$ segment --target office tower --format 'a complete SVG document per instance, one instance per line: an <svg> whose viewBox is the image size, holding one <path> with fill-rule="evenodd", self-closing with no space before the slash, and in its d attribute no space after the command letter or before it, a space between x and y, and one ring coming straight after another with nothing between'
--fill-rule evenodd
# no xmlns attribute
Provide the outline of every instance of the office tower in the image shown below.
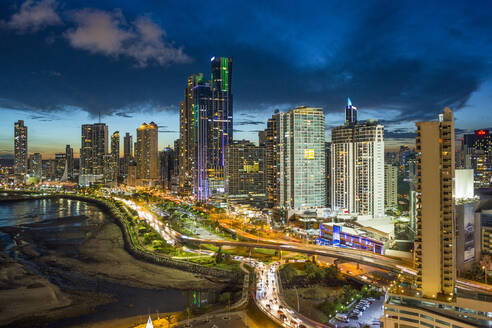
<svg viewBox="0 0 492 328"><path fill-rule="evenodd" d="M209 145L209 150L210 162L208 166L209 174L208 186L212 197L219 196L225 192L225 180L226 158L227 150L233 139L233 98L231 89L232 75L232 58L222 57L213 57L211 60L211 70L212 74L210 83L211 99L210 103L211 109L210 116L209 136L210 140Z"/></svg>
<svg viewBox="0 0 492 328"><path fill-rule="evenodd" d="M166 147L161 151L159 153L159 174L162 188L167 190L171 189L172 180L174 173L174 168L176 152L170 147Z"/></svg>
<svg viewBox="0 0 492 328"><path fill-rule="evenodd" d="M277 108L272 116L267 122L266 135L266 177L267 199L267 205L270 207L274 207L279 206L280 196L280 118L281 114Z"/></svg>
<svg viewBox="0 0 492 328"><path fill-rule="evenodd" d="M112 181L116 183L117 183L119 174L120 152L120 140L119 131L116 131L112 134L111 139L111 161Z"/></svg>
<svg viewBox="0 0 492 328"><path fill-rule="evenodd" d="M353 124L357 124L358 120L358 116L357 107L353 106L351 101L350 98L347 98L347 103L345 115L346 119L345 122L350 125Z"/></svg>
<svg viewBox="0 0 492 328"><path fill-rule="evenodd" d="M27 126L25 126L23 120L20 120L14 123L14 173L17 175L26 175L28 168L28 164L27 160L28 142Z"/></svg>
<svg viewBox="0 0 492 328"><path fill-rule="evenodd" d="M144 123L137 129L137 141L135 151L135 156L137 168L136 177L144 186L153 186L157 181L159 177L158 164L158 126L153 122L148 124Z"/></svg>
<svg viewBox="0 0 492 328"><path fill-rule="evenodd" d="M258 146L247 140L234 141L228 150L227 159L227 188L228 200L233 202L250 204L259 207L263 207L266 199L265 162L265 148Z"/></svg>
<svg viewBox="0 0 492 328"><path fill-rule="evenodd" d="M280 206L297 209L306 208L324 207L326 198L325 183L325 141L324 114L321 108L315 108L300 106L280 115Z"/></svg>
<svg viewBox="0 0 492 328"><path fill-rule="evenodd" d="M325 164L326 184L326 206L330 206L331 204L331 152L331 142L325 142Z"/></svg>
<svg viewBox="0 0 492 328"><path fill-rule="evenodd" d="M385 208L388 209L397 207L397 196L398 190L397 192L398 178L398 167L388 164L384 164L385 174L384 180L385 189L384 193L385 199Z"/></svg>
<svg viewBox="0 0 492 328"><path fill-rule="evenodd" d="M42 177L42 155L39 153L35 153L29 156L29 172L30 176L40 178Z"/></svg>
<svg viewBox="0 0 492 328"><path fill-rule="evenodd" d="M132 136L127 132L124 137L124 148L123 169L123 173L126 177L128 174L128 166L132 160L133 158L133 145Z"/></svg>
<svg viewBox="0 0 492 328"><path fill-rule="evenodd" d="M266 147L267 137L267 131L265 130L260 130L262 131L258 131L258 135L259 145L261 147Z"/></svg>
<svg viewBox="0 0 492 328"><path fill-rule="evenodd" d="M445 108L444 113L439 115L439 121L417 122L417 129L416 150L418 154L417 187L418 200L417 231L417 237L415 245L415 259L418 272L417 286L424 297L433 298L440 294L452 295L454 291L455 273L455 251L454 244L455 238L454 213L454 188L453 183L455 170L454 155L454 121L453 114L449 108Z"/></svg>
<svg viewBox="0 0 492 328"><path fill-rule="evenodd" d="M188 77L187 85L184 91L184 100L180 104L180 140L182 147L180 147L179 156L179 181L180 189L185 192L189 192L193 190L193 185L194 171L196 156L196 130L198 127L198 122L196 106L200 105L194 103L194 88L200 85L204 86L206 83L202 73L197 74L193 74Z"/></svg>
<svg viewBox="0 0 492 328"><path fill-rule="evenodd" d="M58 163L56 159L50 159L46 160L43 160L43 172L44 178L50 181L56 181L57 179L57 169Z"/></svg>
<svg viewBox="0 0 492 328"><path fill-rule="evenodd" d="M103 123L97 123L93 124L86 124L82 125L82 135L80 155L80 171L81 175L103 175L105 162L104 161L104 156L108 154L108 127Z"/></svg>
<svg viewBox="0 0 492 328"><path fill-rule="evenodd" d="M73 148L70 147L70 145L66 145L65 153L67 165L67 175L66 179L69 180L73 178L74 174L74 161Z"/></svg>
<svg viewBox="0 0 492 328"><path fill-rule="evenodd" d="M54 165L54 169L55 173L54 172L53 180L61 181L64 176L65 175L65 181L67 180L66 178L67 174L64 174L67 170L67 160L66 153L55 153Z"/></svg>
<svg viewBox="0 0 492 328"><path fill-rule="evenodd" d="M200 200L207 200L211 197L215 199L222 198L225 192L225 175L227 150L232 141L232 118L233 114L231 85L232 77L232 58L221 57L217 58L213 57L211 61L211 81L206 81L201 73L191 75L188 79L184 94L184 100L180 104L180 120L179 175L179 185L182 192L192 192L195 197Z"/></svg>
<svg viewBox="0 0 492 328"><path fill-rule="evenodd" d="M487 188L492 186L492 136L489 130L480 129L482 130L477 130L472 134L465 134L463 138L463 146L464 168L469 169L474 169L475 181L475 188Z"/></svg>
<svg viewBox="0 0 492 328"><path fill-rule="evenodd" d="M345 124L332 129L331 160L331 209L349 213L379 217L384 215L384 127L375 121L353 122L348 116ZM349 101L347 107L353 107Z"/></svg>

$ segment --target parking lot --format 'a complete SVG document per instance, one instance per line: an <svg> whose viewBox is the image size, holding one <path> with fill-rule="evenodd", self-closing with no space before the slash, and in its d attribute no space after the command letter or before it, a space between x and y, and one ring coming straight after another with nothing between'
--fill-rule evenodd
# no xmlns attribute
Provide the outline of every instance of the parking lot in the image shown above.
<svg viewBox="0 0 492 328"><path fill-rule="evenodd" d="M352 311L349 311L346 313L348 317L348 322L343 322L334 318L329 322L339 327L361 327L365 325L369 325L373 327L380 327L379 319L383 313L383 307L384 299L382 296L379 300L375 300L366 310L362 311L360 317L357 319L352 319L348 314ZM354 306L351 310L355 308Z"/></svg>

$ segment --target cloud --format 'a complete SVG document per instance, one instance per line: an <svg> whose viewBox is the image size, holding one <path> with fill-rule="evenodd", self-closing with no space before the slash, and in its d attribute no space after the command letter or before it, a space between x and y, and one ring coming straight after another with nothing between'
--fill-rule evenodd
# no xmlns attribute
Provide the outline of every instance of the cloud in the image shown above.
<svg viewBox="0 0 492 328"><path fill-rule="evenodd" d="M184 53L182 48L175 48L172 44L164 41L165 31L147 17L139 17L133 22L129 24L120 10L116 10L112 12L107 12L95 9L83 9L73 13L72 17L76 27L68 30L65 35L72 47L85 50L95 54L101 54L117 58L121 56L129 57L134 59L139 67L144 67L153 61L162 66L172 63L186 63L191 61L190 57Z"/></svg>
<svg viewBox="0 0 492 328"><path fill-rule="evenodd" d="M37 2L30 0L26 0L21 6L19 11L11 16L10 20L3 24L8 28L16 30L21 33L31 32L35 32L49 26L62 24L62 21L56 11L58 5L55 0L42 0Z"/></svg>
<svg viewBox="0 0 492 328"><path fill-rule="evenodd" d="M123 112L118 112L114 113L114 115L125 118L132 118L133 116L127 113Z"/></svg>
<svg viewBox="0 0 492 328"><path fill-rule="evenodd" d="M239 126L256 125L263 125L267 123L264 121L255 121L251 120L249 121L242 121L236 122L233 124Z"/></svg>

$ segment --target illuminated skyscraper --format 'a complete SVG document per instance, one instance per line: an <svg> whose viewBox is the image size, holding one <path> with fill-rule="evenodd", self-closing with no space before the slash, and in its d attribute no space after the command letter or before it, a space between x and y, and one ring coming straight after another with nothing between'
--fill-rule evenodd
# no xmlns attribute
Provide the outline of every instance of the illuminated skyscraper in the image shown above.
<svg viewBox="0 0 492 328"><path fill-rule="evenodd" d="M280 206L297 209L307 208L324 207L326 198L325 183L325 133L324 114L321 108L315 108L300 106L280 115Z"/></svg>
<svg viewBox="0 0 492 328"><path fill-rule="evenodd" d="M137 168L136 177L140 184L147 186L151 186L155 184L159 178L158 163L158 126L153 122L148 124L144 123L137 129L137 141L135 151L135 156Z"/></svg>
<svg viewBox="0 0 492 328"><path fill-rule="evenodd" d="M480 129L482 130L477 130L472 134L465 134L463 140L463 146L464 168L474 170L475 188L487 188L492 186L492 135L488 130Z"/></svg>
<svg viewBox="0 0 492 328"><path fill-rule="evenodd" d="M180 136L179 159L179 186L182 191L191 191L196 198L202 200L219 197L225 194L225 173L227 150L232 141L232 95L231 91L232 71L232 58L221 57L217 58L213 57L211 61L211 68L212 72L210 81L206 81L201 73L191 75L188 80L184 95L184 100L180 105Z"/></svg>
<svg viewBox="0 0 492 328"><path fill-rule="evenodd" d="M378 217L384 216L384 127L373 120L360 123L353 119L357 114L347 115L347 119L344 125L332 129L331 162L331 207L335 210L341 210L348 213ZM349 100L347 108L354 109Z"/></svg>
<svg viewBox="0 0 492 328"><path fill-rule="evenodd" d="M120 151L120 140L119 131L116 131L112 134L111 139L111 167L112 175L111 179L113 182L117 182L119 174Z"/></svg>
<svg viewBox="0 0 492 328"><path fill-rule="evenodd" d="M454 120L453 114L449 108L445 108L444 113L439 115L439 121L417 122L417 131L416 148L418 163L417 178L418 182L417 187L418 200L417 205L417 238L415 244L415 259L418 277L417 282L418 288L424 297L435 298L438 294L453 295L456 275L455 264L454 183L455 161Z"/></svg>
<svg viewBox="0 0 492 328"><path fill-rule="evenodd" d="M398 168L390 164L384 164L385 175L384 179L385 185L385 189L384 193L385 197L385 208L388 209L397 207L397 197L398 191L397 193L398 175Z"/></svg>
<svg viewBox="0 0 492 328"><path fill-rule="evenodd" d="M397 283L389 289L385 298L384 313L381 320L384 327L459 327L467 328L492 326L492 303L487 295L479 291L470 292L468 288L455 288L456 274L456 246L466 256L466 244L456 245L454 195L455 159L454 118L450 108L445 108L438 121L417 122L416 150L418 167L417 172L417 188L418 200L417 205L418 219L417 237L414 251L417 274L415 282L404 287ZM474 207L472 203L468 208L462 208L463 220L473 221ZM465 222L457 222L460 229L464 228Z"/></svg>
<svg viewBox="0 0 492 328"><path fill-rule="evenodd" d="M227 189L228 199L232 202L253 204L259 207L263 207L266 197L265 170L265 148L258 146L247 140L233 141L229 148L227 158Z"/></svg>
<svg viewBox="0 0 492 328"><path fill-rule="evenodd" d="M42 177L42 155L39 153L35 153L29 156L29 172L30 176L40 178Z"/></svg>
<svg viewBox="0 0 492 328"><path fill-rule="evenodd" d="M184 100L180 104L180 140L181 146L179 150L179 183L181 191L190 192L193 188L193 180L196 157L196 138L195 131L198 127L197 112L194 108L198 105L194 103L194 88L200 85L202 86L206 84L202 73L190 75L188 78L187 85L184 92Z"/></svg>
<svg viewBox="0 0 492 328"><path fill-rule="evenodd" d="M358 116L357 107L353 106L351 101L350 98L347 98L347 103L345 115L346 117L346 124L356 124L358 121Z"/></svg>
<svg viewBox="0 0 492 328"><path fill-rule="evenodd" d="M267 122L265 147L266 145L266 177L267 199L267 203L269 207L274 207L279 206L280 198L280 125L280 117L281 115L278 108L269 120Z"/></svg>
<svg viewBox="0 0 492 328"><path fill-rule="evenodd" d="M67 180L72 179L74 174L73 175L74 167L74 161L73 148L70 147L70 145L66 145L65 155L66 155L67 166L66 170Z"/></svg>
<svg viewBox="0 0 492 328"><path fill-rule="evenodd" d="M212 77L210 82L211 98L211 105L209 133L209 151L210 161L208 169L210 170L209 181L209 189L212 197L225 193L225 173L227 150L233 139L233 98L231 89L232 85L232 58L222 57L214 57L211 59Z"/></svg>
<svg viewBox="0 0 492 328"><path fill-rule="evenodd" d="M173 149L169 147L165 147L162 151L159 152L159 173L162 189L170 190L175 167L174 168L175 163L175 159L176 153Z"/></svg>
<svg viewBox="0 0 492 328"><path fill-rule="evenodd" d="M108 154L108 128L106 124L102 123L97 123L93 124L86 124L82 125L82 132L80 156L80 171L81 175L102 175L104 172L104 156Z"/></svg>
<svg viewBox="0 0 492 328"><path fill-rule="evenodd" d="M28 132L23 120L20 120L14 123L14 173L17 175L26 175L28 168L28 154L27 156L28 148Z"/></svg>
<svg viewBox="0 0 492 328"><path fill-rule="evenodd" d="M124 137L124 148L123 169L123 173L126 177L128 174L128 167L130 163L133 159L133 143L132 136L127 132Z"/></svg>

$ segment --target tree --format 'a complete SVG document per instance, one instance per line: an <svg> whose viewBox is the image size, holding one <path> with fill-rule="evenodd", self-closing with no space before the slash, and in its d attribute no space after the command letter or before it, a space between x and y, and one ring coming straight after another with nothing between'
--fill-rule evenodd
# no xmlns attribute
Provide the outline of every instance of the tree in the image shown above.
<svg viewBox="0 0 492 328"><path fill-rule="evenodd" d="M293 279L296 275L296 269L294 268L292 264L288 263L289 264L284 265L279 271L282 282L283 280L287 285L291 284L291 283Z"/></svg>
<svg viewBox="0 0 492 328"><path fill-rule="evenodd" d="M217 264L222 263L223 257L222 250L222 246L220 246L217 252L215 257L215 261Z"/></svg>

